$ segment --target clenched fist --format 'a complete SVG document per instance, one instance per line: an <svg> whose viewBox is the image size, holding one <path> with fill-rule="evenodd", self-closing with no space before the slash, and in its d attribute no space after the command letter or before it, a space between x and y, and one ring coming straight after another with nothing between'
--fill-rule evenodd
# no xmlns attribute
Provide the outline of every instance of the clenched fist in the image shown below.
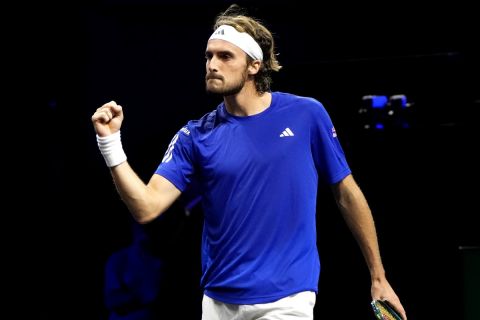
<svg viewBox="0 0 480 320"><path fill-rule="evenodd" d="M110 101L102 106L96 110L91 119L93 123L96 132L99 137L104 137L112 134L119 131L124 118L122 107L114 101Z"/></svg>

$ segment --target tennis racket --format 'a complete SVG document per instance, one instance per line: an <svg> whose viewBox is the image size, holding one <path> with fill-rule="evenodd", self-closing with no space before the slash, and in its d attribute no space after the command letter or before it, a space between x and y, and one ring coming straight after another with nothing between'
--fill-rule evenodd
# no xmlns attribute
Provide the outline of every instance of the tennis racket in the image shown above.
<svg viewBox="0 0 480 320"><path fill-rule="evenodd" d="M402 320L401 316L397 313L391 305L385 300L383 301L379 300L374 300L370 303L373 309L375 315L378 320Z"/></svg>

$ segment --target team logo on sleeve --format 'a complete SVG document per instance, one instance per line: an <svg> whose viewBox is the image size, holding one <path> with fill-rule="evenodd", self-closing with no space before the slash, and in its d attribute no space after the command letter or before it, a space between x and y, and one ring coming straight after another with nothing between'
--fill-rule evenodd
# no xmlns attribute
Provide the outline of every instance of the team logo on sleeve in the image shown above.
<svg viewBox="0 0 480 320"><path fill-rule="evenodd" d="M336 131L334 127L332 127L331 131L332 137L335 137L333 138L337 137L337 135Z"/></svg>
<svg viewBox="0 0 480 320"><path fill-rule="evenodd" d="M178 132L172 139L168 147L162 160L162 163L167 163L172 159L173 155L173 151L176 143L179 137L179 136Z"/></svg>

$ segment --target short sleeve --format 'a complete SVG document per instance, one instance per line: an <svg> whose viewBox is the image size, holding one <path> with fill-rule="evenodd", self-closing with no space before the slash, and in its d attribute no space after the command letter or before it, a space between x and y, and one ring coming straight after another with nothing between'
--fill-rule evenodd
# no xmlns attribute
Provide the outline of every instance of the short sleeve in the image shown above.
<svg viewBox="0 0 480 320"><path fill-rule="evenodd" d="M172 139L163 157L162 161L154 172L164 177L175 185L182 192L186 190L192 179L194 173L193 150L193 146L191 133L187 125L177 132Z"/></svg>
<svg viewBox="0 0 480 320"><path fill-rule="evenodd" d="M347 162L344 152L337 135L335 128L329 115L324 106L319 102L314 99L314 104L311 131L311 146L315 165L319 174L323 180L330 184L337 183L347 176L351 171Z"/></svg>

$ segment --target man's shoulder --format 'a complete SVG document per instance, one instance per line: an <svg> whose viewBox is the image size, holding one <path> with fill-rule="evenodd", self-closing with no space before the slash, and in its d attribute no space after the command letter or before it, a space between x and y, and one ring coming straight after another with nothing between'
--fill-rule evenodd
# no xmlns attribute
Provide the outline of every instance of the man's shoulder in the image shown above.
<svg viewBox="0 0 480 320"><path fill-rule="evenodd" d="M220 119L221 118L220 113L220 107L219 107L205 114L199 118L188 121L187 125L180 129L186 133L186 134L190 135L191 132L194 132L198 134L201 134L209 131L216 127L221 122Z"/></svg>
<svg viewBox="0 0 480 320"><path fill-rule="evenodd" d="M296 94L278 91L272 93L276 96L280 104L285 106L292 107L300 107L307 111L308 110L314 111L319 108L324 109L323 104L317 99L313 97L309 96L304 96Z"/></svg>

